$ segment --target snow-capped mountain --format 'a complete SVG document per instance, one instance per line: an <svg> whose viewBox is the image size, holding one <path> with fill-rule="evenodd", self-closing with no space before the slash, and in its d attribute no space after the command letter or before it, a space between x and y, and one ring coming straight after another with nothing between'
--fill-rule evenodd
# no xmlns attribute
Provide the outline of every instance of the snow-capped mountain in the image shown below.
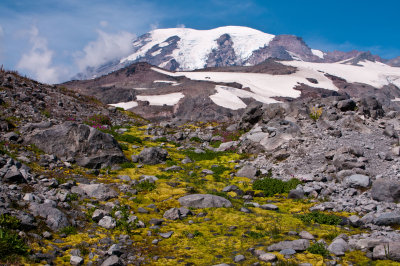
<svg viewBox="0 0 400 266"><path fill-rule="evenodd" d="M78 74L74 79L89 79L104 75L137 62L145 62L170 71L188 71L213 67L238 66L251 66L256 65L270 58L285 60L292 60L319 63L345 62L346 60L355 65L359 62L365 60L383 62L393 66L398 66L398 60L386 61L368 52L356 51L344 52L340 51L326 52L310 48L301 38L293 35L274 35L262 32L251 28L238 26L227 26L208 30L199 30L183 28L157 29L149 32L135 39L132 44L132 52L129 56L109 62L97 68L88 68L85 73Z"/></svg>
<svg viewBox="0 0 400 266"><path fill-rule="evenodd" d="M75 77L78 79L86 79L100 76L119 69L136 62L146 62L168 70L174 70L182 71L200 69L208 67L217 67L239 65L254 65L263 61L268 58L275 58L287 60L299 60L315 62L319 62L323 61L326 54L321 51L309 48L301 38L291 35L274 35L262 32L251 28L238 26L228 26L207 30L199 30L183 28L157 29L143 35L134 40L132 46L132 54L124 58L108 63L97 68L88 68L86 73L81 73Z"/></svg>

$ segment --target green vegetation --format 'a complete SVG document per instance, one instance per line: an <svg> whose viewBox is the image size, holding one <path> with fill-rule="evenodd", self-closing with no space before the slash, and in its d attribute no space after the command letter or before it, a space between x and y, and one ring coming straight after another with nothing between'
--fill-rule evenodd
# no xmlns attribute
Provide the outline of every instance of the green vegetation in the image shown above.
<svg viewBox="0 0 400 266"><path fill-rule="evenodd" d="M140 192L147 191L151 191L155 189L156 189L156 184L148 181L146 181L148 180L144 181L135 186L136 189Z"/></svg>
<svg viewBox="0 0 400 266"><path fill-rule="evenodd" d="M320 243L313 243L307 250L307 251L313 254L317 254L323 256L323 257L327 257L329 255L329 251L326 249L324 244Z"/></svg>
<svg viewBox="0 0 400 266"><path fill-rule="evenodd" d="M183 153L191 159L191 160L196 161L213 160L219 157L228 154L225 152L216 152L208 150L206 150L202 153L197 153L192 150L188 150Z"/></svg>
<svg viewBox="0 0 400 266"><path fill-rule="evenodd" d="M75 201L79 199L79 198L78 194L74 193L70 193L72 194L68 194L67 197L67 201Z"/></svg>
<svg viewBox="0 0 400 266"><path fill-rule="evenodd" d="M297 216L300 220L307 224L315 223L331 225L339 225L342 220L340 217L332 214L327 214L317 211L313 211L313 212Z"/></svg>
<svg viewBox="0 0 400 266"><path fill-rule="evenodd" d="M5 229L14 230L18 229L20 227L21 221L17 218L13 216L7 214L3 214L1 215L0 216L0 227Z"/></svg>
<svg viewBox="0 0 400 266"><path fill-rule="evenodd" d="M26 255L28 250L28 248L24 241L20 238L17 234L5 229L0 228L0 261L14 255Z"/></svg>
<svg viewBox="0 0 400 266"><path fill-rule="evenodd" d="M253 189L256 190L261 190L264 192L265 196L272 196L276 194L287 193L291 190L296 188L300 183L302 182L297 179L291 179L288 181L283 181L281 180L268 177L264 177L264 178L254 181L253 185Z"/></svg>
<svg viewBox="0 0 400 266"><path fill-rule="evenodd" d="M77 228L73 226L69 226L62 228L60 231L60 233L64 234L68 236L70 235L74 235L78 233Z"/></svg>
<svg viewBox="0 0 400 266"><path fill-rule="evenodd" d="M133 162L129 161L127 162L123 162L125 163L120 164L121 168L125 169L128 168L134 168L135 166L135 164Z"/></svg>
<svg viewBox="0 0 400 266"><path fill-rule="evenodd" d="M204 141L198 137L192 137L190 140L190 141L195 142L201 143Z"/></svg>

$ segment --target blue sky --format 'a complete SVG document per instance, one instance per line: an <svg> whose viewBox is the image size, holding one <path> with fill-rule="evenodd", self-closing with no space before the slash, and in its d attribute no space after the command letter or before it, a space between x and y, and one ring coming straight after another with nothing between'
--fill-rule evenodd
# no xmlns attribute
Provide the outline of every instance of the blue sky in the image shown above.
<svg viewBox="0 0 400 266"><path fill-rule="evenodd" d="M333 1L299 0L286 1L266 0L261 1L213 0L196 1L192 0L178 0L174 1L158 0L137 1L132 0L0 0L0 63L9 69L15 69L24 74L42 81L51 83L64 81L87 66L95 66L111 59L122 56L129 52L129 43L135 37L155 28L164 28L182 26L199 29L208 29L221 26L232 25L247 26L272 34L293 34L302 37L310 47L326 51L337 50L368 50L385 58L392 58L400 55L400 34L398 16L400 1L340 0Z"/></svg>

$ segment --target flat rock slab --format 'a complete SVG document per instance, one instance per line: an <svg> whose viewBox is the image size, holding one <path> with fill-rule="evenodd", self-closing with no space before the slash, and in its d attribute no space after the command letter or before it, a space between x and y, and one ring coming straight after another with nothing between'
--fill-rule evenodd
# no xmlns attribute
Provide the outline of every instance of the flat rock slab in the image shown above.
<svg viewBox="0 0 400 266"><path fill-rule="evenodd" d="M215 208L222 207L232 207L232 203L228 200L222 197L214 195L208 194L194 194L186 196L185 196L178 199L178 200L182 206L196 208L210 208L217 207Z"/></svg>
<svg viewBox="0 0 400 266"><path fill-rule="evenodd" d="M38 216L39 216L46 219L46 223L50 228L54 230L58 230L65 227L69 225L69 223L67 217L63 212L49 204L41 204L31 203L30 208L29 208L33 215Z"/></svg>
<svg viewBox="0 0 400 266"><path fill-rule="evenodd" d="M296 251L303 251L307 249L310 245L310 244L309 240L303 239L297 239L299 240L287 241L282 241L275 244L273 244L268 247L268 251L280 251L286 249L292 249Z"/></svg>
<svg viewBox="0 0 400 266"><path fill-rule="evenodd" d="M396 261L400 261L400 243L394 242L389 242L391 243L380 244L382 245L377 245L373 250L373 258L376 259L388 259Z"/></svg>
<svg viewBox="0 0 400 266"><path fill-rule="evenodd" d="M72 191L73 192L80 194L85 194L86 196L100 200L107 200L118 196L117 192L111 189L107 186L107 185L99 183L101 184L81 184L76 188L74 187Z"/></svg>

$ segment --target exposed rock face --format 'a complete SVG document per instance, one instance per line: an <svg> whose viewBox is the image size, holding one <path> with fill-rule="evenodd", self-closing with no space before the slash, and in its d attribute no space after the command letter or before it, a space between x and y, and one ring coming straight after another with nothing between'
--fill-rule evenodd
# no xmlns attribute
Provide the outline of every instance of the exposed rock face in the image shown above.
<svg viewBox="0 0 400 266"><path fill-rule="evenodd" d="M46 219L46 223L50 228L54 230L58 230L65 227L69 225L69 224L68 220L66 216L63 212L49 204L41 204L31 203L30 210L34 215L39 216Z"/></svg>
<svg viewBox="0 0 400 266"><path fill-rule="evenodd" d="M235 64L236 58L235 52L232 46L233 42L230 35L228 34L222 34L216 41L218 45L218 48L213 50L209 56L207 60L207 67L217 67L230 66Z"/></svg>
<svg viewBox="0 0 400 266"><path fill-rule="evenodd" d="M89 168L102 168L124 162L126 159L119 145L111 135L102 132L94 128L83 124L79 124L72 122L65 122L62 124L53 126L45 129L37 128L25 136L25 141L30 144L34 144L40 149L49 154L53 154L65 161L76 162L78 165ZM28 125L27 128L31 127L35 128L35 125Z"/></svg>
<svg viewBox="0 0 400 266"><path fill-rule="evenodd" d="M382 180L377 180L373 183L371 191L371 195L373 199L380 201L391 202L396 202L400 200L400 182L396 180L390 180L380 179Z"/></svg>
<svg viewBox="0 0 400 266"><path fill-rule="evenodd" d="M178 200L182 206L188 207L199 208L228 207L232 207L232 203L228 200L222 197L214 195L206 194L192 194L194 195L190 195L179 198Z"/></svg>
<svg viewBox="0 0 400 266"><path fill-rule="evenodd" d="M111 189L104 184L100 183L101 184L79 184L79 186L72 189L75 193L86 195L86 196L91 198L95 198L99 200L107 200L115 197L119 194L117 192Z"/></svg>
<svg viewBox="0 0 400 266"><path fill-rule="evenodd" d="M154 164L158 164L163 162L167 159L168 153L167 151L158 147L153 147L149 148L146 148L141 151L139 155L139 161L145 164L154 165Z"/></svg>

